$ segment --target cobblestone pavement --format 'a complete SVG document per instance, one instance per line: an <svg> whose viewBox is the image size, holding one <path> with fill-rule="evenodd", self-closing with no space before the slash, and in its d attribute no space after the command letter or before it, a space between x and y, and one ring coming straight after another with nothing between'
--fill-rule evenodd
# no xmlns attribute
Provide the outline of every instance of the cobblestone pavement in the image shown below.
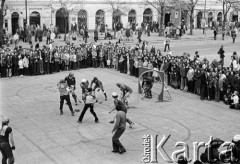
<svg viewBox="0 0 240 164"><path fill-rule="evenodd" d="M159 139L163 135L171 134L170 138L163 148L170 154L175 150L181 149L173 147L177 141L183 141L189 144L190 152L192 156L192 142L208 142L209 136L218 137L229 142L233 136L239 132L240 126L239 111L229 109L226 105L212 101L201 101L198 96L169 88L172 98L170 100L165 92L164 102L157 102L157 95L155 94L153 99L149 99L141 100L141 96L137 92L137 79L110 69L102 68L94 69L90 68L74 71L77 82L77 91L79 98L81 93L79 84L82 78L90 80L96 75L102 81L109 99L105 101L102 92L98 96L104 103L95 105L95 110L100 120L100 124L96 124L92 115L88 111L85 116L82 124L76 123L80 113L76 113L74 117L70 114L68 107L64 104L64 115L59 116L59 95L56 84L62 78L68 75L69 72L63 72L50 75L46 75L31 77L17 77L1 79L0 82L1 86L0 105L1 113L10 117L10 125L13 129L16 147L14 153L16 160L16 164L106 164L120 163L133 164L142 163L143 146L142 143L144 134L159 134ZM134 91L129 100L130 108L128 112L128 116L135 124L133 129L127 128L120 140L127 149L127 153L121 155L111 153L112 149L111 140L113 124L108 123L113 119L115 113L110 114L108 113L113 107L113 101L110 94L114 91L119 92L115 84L117 82L122 82L132 87ZM78 104L77 106L73 105L74 109L78 109L82 110L84 104ZM167 163L162 158L158 154L158 163ZM154 93L159 91L156 83Z"/></svg>

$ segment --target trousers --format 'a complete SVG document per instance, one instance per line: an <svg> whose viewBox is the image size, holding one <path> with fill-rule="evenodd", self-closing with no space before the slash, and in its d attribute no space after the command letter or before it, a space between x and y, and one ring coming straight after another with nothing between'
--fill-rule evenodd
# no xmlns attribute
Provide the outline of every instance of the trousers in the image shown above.
<svg viewBox="0 0 240 164"><path fill-rule="evenodd" d="M94 108L94 104L85 104L82 112L79 118L79 122L80 120L81 122L88 108L90 108L90 111L93 116L94 116L96 122L97 120L98 122L98 118L93 108Z"/></svg>
<svg viewBox="0 0 240 164"><path fill-rule="evenodd" d="M2 142L1 144L0 142L0 150L2 154L2 164L7 164L7 160L8 160L8 164L14 164L14 158L10 144L6 142Z"/></svg>
<svg viewBox="0 0 240 164"><path fill-rule="evenodd" d="M126 151L124 147L119 140L119 139L124 132L125 130L125 128L120 128L122 129L118 128L115 132L112 138L113 151Z"/></svg>

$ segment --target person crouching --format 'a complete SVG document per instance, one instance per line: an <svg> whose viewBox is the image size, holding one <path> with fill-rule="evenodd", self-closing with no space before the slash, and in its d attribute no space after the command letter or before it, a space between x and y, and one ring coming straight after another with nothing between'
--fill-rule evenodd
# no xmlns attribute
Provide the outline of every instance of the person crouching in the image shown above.
<svg viewBox="0 0 240 164"><path fill-rule="evenodd" d="M92 88L88 88L86 93L83 96L83 100L85 103L83 110L77 122L80 123L82 123L82 120L88 108L90 108L90 112L91 112L95 119L95 122L98 123L99 123L98 117L97 116L94 110L94 104L96 100L95 101L95 96L92 91Z"/></svg>

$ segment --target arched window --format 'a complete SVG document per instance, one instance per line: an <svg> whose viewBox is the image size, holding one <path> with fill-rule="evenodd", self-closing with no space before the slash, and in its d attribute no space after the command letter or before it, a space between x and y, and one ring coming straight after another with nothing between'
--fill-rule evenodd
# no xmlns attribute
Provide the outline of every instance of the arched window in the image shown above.
<svg viewBox="0 0 240 164"><path fill-rule="evenodd" d="M149 8L145 9L145 10L143 14L143 22L146 23L152 22L153 14L151 9Z"/></svg>
<svg viewBox="0 0 240 164"><path fill-rule="evenodd" d="M233 22L237 22L238 20L238 11L237 10L233 10L235 11L231 12L231 21Z"/></svg>
<svg viewBox="0 0 240 164"><path fill-rule="evenodd" d="M19 13L15 12L13 12L11 16L12 26L12 32L13 36L16 32L16 31L19 27L19 22L18 24L19 20Z"/></svg>
<svg viewBox="0 0 240 164"><path fill-rule="evenodd" d="M128 16L128 21L131 25L131 23L136 23L136 11L133 9L129 11Z"/></svg>
<svg viewBox="0 0 240 164"><path fill-rule="evenodd" d="M197 17L197 28L201 28L202 18L202 12L200 12L202 11L198 12Z"/></svg>
<svg viewBox="0 0 240 164"><path fill-rule="evenodd" d="M59 8L61 9L57 10L56 15L56 27L58 27L58 31L61 33L65 33L65 31L68 32L69 28L69 22L68 24L69 19L69 15L68 11L64 8Z"/></svg>
<svg viewBox="0 0 240 164"><path fill-rule="evenodd" d="M79 29L85 29L87 26L87 14L86 10L80 10L78 13L78 25Z"/></svg>
<svg viewBox="0 0 240 164"><path fill-rule="evenodd" d="M34 13L33 11L30 15L30 25L35 25L37 27L39 24L40 26L40 16L39 12L34 11Z"/></svg>
<svg viewBox="0 0 240 164"><path fill-rule="evenodd" d="M218 22L222 22L222 12L219 12L217 16L217 20Z"/></svg>
<svg viewBox="0 0 240 164"><path fill-rule="evenodd" d="M95 24L96 28L100 28L100 32L104 32L105 30L105 12L103 10L99 10L96 12L95 19Z"/></svg>
<svg viewBox="0 0 240 164"><path fill-rule="evenodd" d="M214 13L210 12L208 14L208 25L210 28L211 23L212 25L213 18L213 14Z"/></svg>

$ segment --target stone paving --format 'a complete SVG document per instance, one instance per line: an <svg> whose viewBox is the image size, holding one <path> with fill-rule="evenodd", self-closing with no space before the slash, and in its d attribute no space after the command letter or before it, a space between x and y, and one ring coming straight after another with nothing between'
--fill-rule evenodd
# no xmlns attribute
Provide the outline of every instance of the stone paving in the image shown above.
<svg viewBox="0 0 240 164"><path fill-rule="evenodd" d="M78 124L77 120L80 114L79 112L73 117L64 103L64 115L59 116L59 95L56 84L62 78L68 75L68 71L54 74L31 77L17 77L1 79L0 110L2 114L7 115L10 119L10 125L13 129L14 136L16 147L14 153L16 160L16 164L109 164L117 163L136 164L142 163L143 145L143 141L142 137L146 134L159 134L159 141L162 135L172 134L170 138L163 148L170 154L175 150L181 149L173 147L177 141L183 141L189 144L190 150L190 155L192 155L192 142L208 141L210 136L217 137L230 142L232 137L239 132L240 126L239 111L229 109L226 105L212 101L201 101L198 96L169 88L172 98L169 98L165 92L164 102L157 102L158 85L154 87L154 98L141 100L141 96L137 92L137 78L119 73L112 69L102 68L95 69L91 68L74 71L77 82L77 87L76 92L80 98L81 94L79 83L84 78L90 80L96 75L102 81L108 96L108 100L106 102L102 93L97 96L104 102L101 104L95 104L95 110L100 120L100 124L96 124L92 115L88 111L85 116L82 124ZM134 91L129 100L130 108L128 112L128 116L135 124L133 129L127 128L120 140L126 148L127 152L121 155L112 153L111 136L111 132L113 125L108 122L113 119L115 113L110 114L108 113L113 107L113 101L110 95L114 91L120 92L115 85L116 82L122 82L132 87ZM78 104L77 106L73 105L74 109L78 109L82 110L84 104ZM158 154L158 163L168 163L161 158Z"/></svg>

